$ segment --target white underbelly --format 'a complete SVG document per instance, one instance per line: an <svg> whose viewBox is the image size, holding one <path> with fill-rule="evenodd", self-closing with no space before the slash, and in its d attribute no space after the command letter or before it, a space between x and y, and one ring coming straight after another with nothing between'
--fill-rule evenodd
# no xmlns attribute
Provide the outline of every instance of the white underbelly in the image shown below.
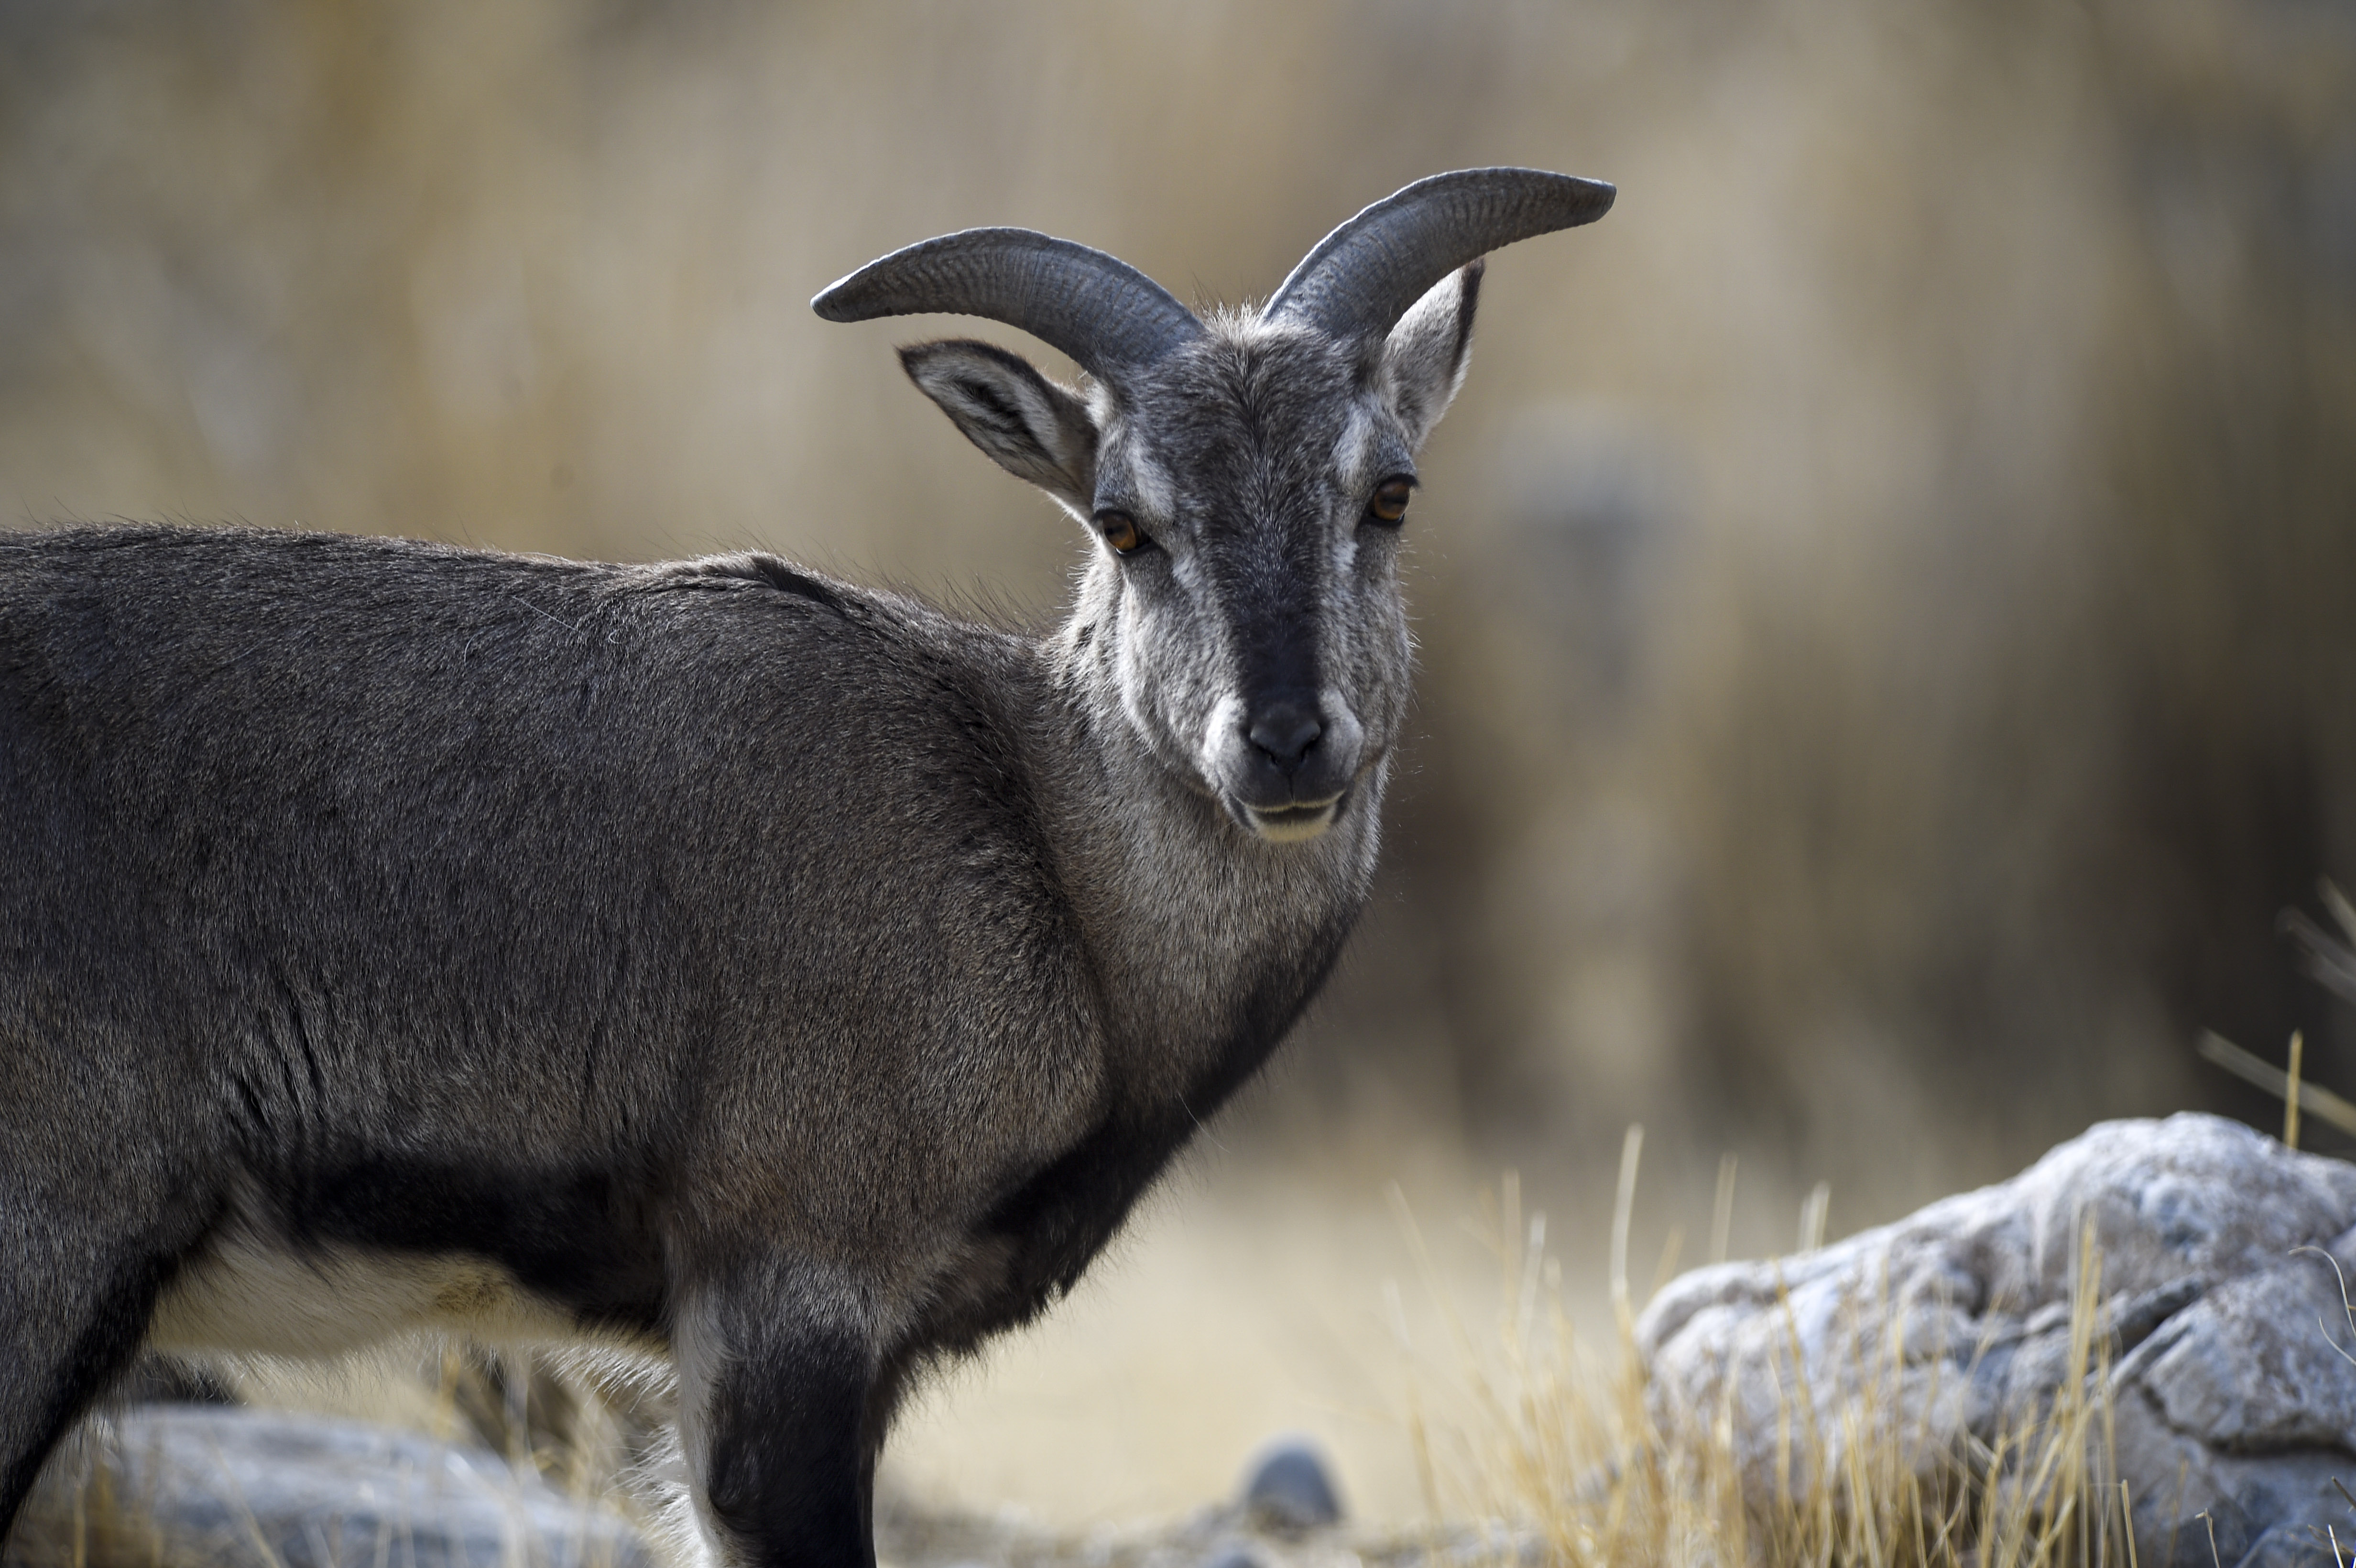
<svg viewBox="0 0 2356 1568"><path fill-rule="evenodd" d="M572 1315L526 1290L508 1271L487 1260L456 1255L406 1254L337 1246L294 1250L249 1233L219 1237L187 1261L163 1294L151 1318L148 1342L157 1349L308 1357L333 1356L420 1330L441 1330L497 1341L575 1341L583 1338Z"/></svg>

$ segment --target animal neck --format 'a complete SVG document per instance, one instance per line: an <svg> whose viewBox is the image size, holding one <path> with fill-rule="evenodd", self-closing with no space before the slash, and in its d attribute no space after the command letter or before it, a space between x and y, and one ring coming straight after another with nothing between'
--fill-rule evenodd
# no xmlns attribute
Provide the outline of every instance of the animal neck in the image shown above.
<svg viewBox="0 0 2356 1568"><path fill-rule="evenodd" d="M1339 820L1314 840L1269 844L1235 822L1197 776L1155 749L1130 717L1119 685L1110 615L1084 598L1069 623L1043 646L1055 714L1043 793L1069 889L1122 1062L1115 1080L1152 1103L1181 1099L1197 1115L1205 1115L1266 1057L1322 981L1367 895L1377 853L1385 763L1367 774Z"/></svg>

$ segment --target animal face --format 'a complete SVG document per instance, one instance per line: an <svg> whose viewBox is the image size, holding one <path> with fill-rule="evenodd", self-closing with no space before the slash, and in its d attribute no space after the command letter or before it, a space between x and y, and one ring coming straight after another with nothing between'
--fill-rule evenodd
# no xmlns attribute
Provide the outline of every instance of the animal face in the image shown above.
<svg viewBox="0 0 2356 1568"><path fill-rule="evenodd" d="M1081 620L1101 639L1130 726L1161 763L1220 804L1240 828L1273 844L1312 839L1349 810L1359 785L1386 761L1405 712L1411 646L1398 581L1398 560L1417 451L1462 379L1479 273L1470 267L1439 283L1373 352L1296 324L1224 316L1159 361L1082 400L1004 350L959 340L903 350L909 374L975 443L1012 472L1043 486L1090 528L1097 552L1085 579Z"/></svg>
<svg viewBox="0 0 2356 1568"><path fill-rule="evenodd" d="M1362 366L1312 334L1246 328L1213 331L1162 365L1130 412L1114 406L1101 433L1090 517L1119 583L1110 618L1125 710L1158 753L1218 800L1240 827L1275 843L1314 837L1348 807L1353 788L1383 760L1396 734L1407 691L1410 646L1396 575L1401 523L1376 516L1378 486L1413 484L1413 450Z"/></svg>

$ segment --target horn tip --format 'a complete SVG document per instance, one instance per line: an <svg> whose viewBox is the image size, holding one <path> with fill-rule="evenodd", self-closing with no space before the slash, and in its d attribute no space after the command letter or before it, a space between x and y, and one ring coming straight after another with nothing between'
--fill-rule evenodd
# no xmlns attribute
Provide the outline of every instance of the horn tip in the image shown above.
<svg viewBox="0 0 2356 1568"><path fill-rule="evenodd" d="M1528 181L1528 187L1547 191L1557 211L1569 220L1564 227L1577 227L1595 220L1609 211L1616 199L1618 187L1611 182L1541 170L1503 169L1494 172L1517 181Z"/></svg>
<svg viewBox="0 0 2356 1568"><path fill-rule="evenodd" d="M851 285L857 274L852 274L820 292L809 301L813 312L823 320L839 323L849 323L867 319Z"/></svg>
<svg viewBox="0 0 2356 1568"><path fill-rule="evenodd" d="M1563 227L1578 227L1603 216L1616 200L1617 186L1606 181L1541 169L1510 166L1465 170L1435 176L1401 190L1393 199L1408 195L1421 186L1438 187L1444 184L1494 185L1535 193L1545 191L1561 215L1569 220Z"/></svg>

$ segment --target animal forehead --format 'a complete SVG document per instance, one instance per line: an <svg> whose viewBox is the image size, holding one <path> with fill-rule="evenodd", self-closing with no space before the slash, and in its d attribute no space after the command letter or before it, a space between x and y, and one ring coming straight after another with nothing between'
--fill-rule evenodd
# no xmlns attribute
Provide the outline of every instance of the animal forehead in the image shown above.
<svg viewBox="0 0 2356 1568"><path fill-rule="evenodd" d="M1303 334L1234 331L1212 334L1157 367L1136 398L1139 432L1161 461L1203 476L1322 477L1333 468L1337 440L1355 421L1363 421L1365 389L1357 364L1335 345Z"/></svg>

